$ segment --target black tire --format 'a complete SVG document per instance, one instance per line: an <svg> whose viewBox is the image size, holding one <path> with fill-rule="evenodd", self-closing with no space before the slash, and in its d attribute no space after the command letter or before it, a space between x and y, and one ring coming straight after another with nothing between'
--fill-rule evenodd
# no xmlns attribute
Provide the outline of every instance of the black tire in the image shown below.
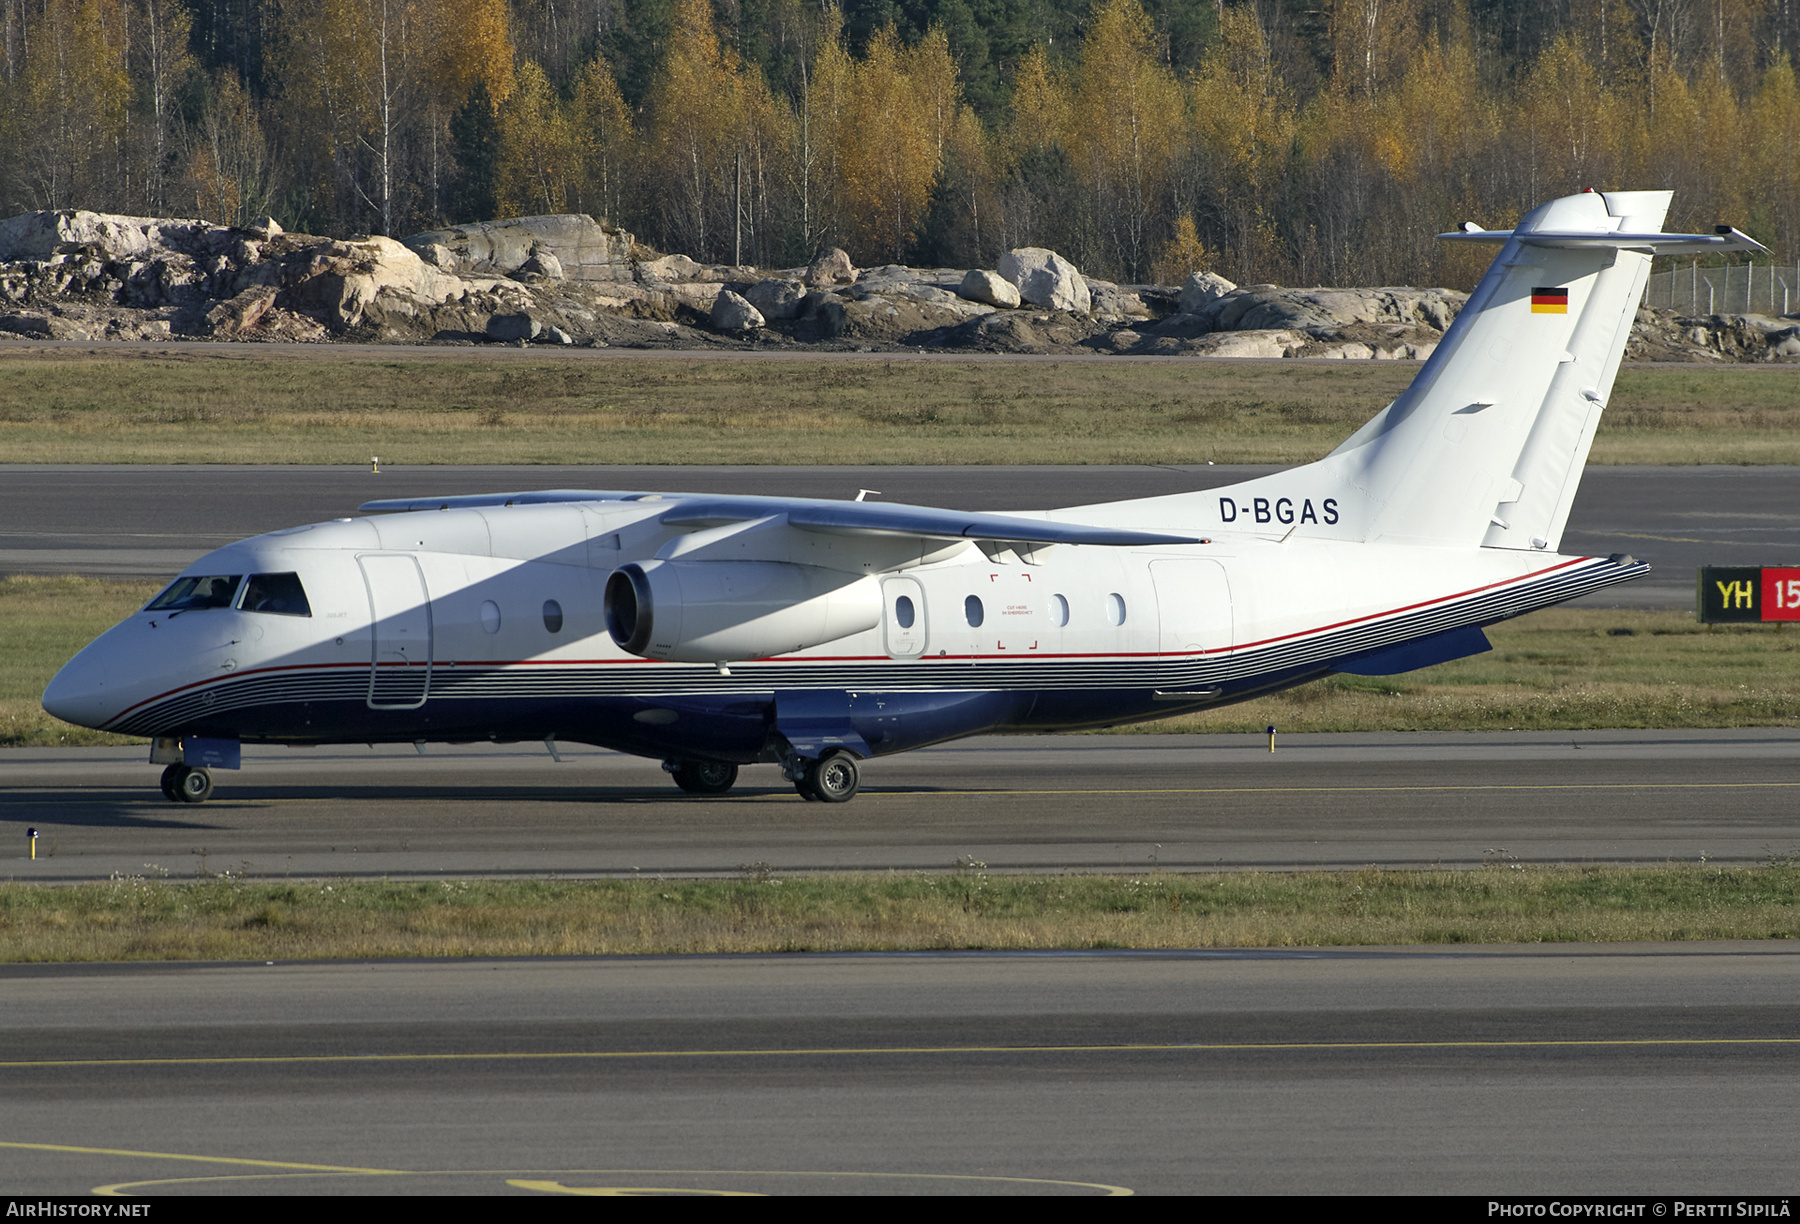
<svg viewBox="0 0 1800 1224"><path fill-rule="evenodd" d="M859 785L859 774L856 757L839 751L808 767L806 779L813 797L828 803L845 803L856 795Z"/></svg>
<svg viewBox="0 0 1800 1224"><path fill-rule="evenodd" d="M213 794L213 781L209 771L204 768L184 767L185 772L176 783L177 798L182 802L190 804L204 803Z"/></svg>
<svg viewBox="0 0 1800 1224"><path fill-rule="evenodd" d="M685 792L702 795L717 795L726 793L734 786L738 776L738 766L734 764L708 761L683 760L672 772L675 783Z"/></svg>
<svg viewBox="0 0 1800 1224"><path fill-rule="evenodd" d="M794 782L794 788L800 797L809 802L819 802L819 797L813 789L812 776L812 771L808 770L808 776Z"/></svg>
<svg viewBox="0 0 1800 1224"><path fill-rule="evenodd" d="M179 783L189 770L184 764L169 764L160 777L160 787L163 795L171 803L181 802Z"/></svg>

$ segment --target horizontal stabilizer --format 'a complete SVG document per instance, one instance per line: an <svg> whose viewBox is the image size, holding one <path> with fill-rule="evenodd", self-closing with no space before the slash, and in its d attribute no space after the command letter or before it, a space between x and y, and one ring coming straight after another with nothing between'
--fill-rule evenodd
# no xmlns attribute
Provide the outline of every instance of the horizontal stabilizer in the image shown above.
<svg viewBox="0 0 1800 1224"><path fill-rule="evenodd" d="M1565 250L1602 249L1624 250L1662 256L1689 254L1697 255L1739 252L1769 254L1767 248L1735 228L1721 225L1715 234L1613 233L1494 230L1465 230L1441 234L1437 237L1445 241L1501 243L1516 237L1523 246Z"/></svg>

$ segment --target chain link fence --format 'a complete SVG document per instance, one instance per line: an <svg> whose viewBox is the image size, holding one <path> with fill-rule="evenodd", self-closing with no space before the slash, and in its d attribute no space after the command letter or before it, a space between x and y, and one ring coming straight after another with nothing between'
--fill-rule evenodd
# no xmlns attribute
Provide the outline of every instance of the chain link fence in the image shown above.
<svg viewBox="0 0 1800 1224"><path fill-rule="evenodd" d="M1671 310L1686 317L1719 314L1756 314L1778 316L1800 311L1800 265L1753 264L1707 267L1695 263L1650 275L1645 304L1650 308Z"/></svg>

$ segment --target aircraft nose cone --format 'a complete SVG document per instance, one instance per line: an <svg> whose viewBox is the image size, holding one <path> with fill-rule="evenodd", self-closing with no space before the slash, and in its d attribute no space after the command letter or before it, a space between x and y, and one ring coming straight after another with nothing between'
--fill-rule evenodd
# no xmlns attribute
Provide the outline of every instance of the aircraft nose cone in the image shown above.
<svg viewBox="0 0 1800 1224"><path fill-rule="evenodd" d="M58 672L47 687L41 703L46 712L59 719L80 726L99 729L115 712L114 702L109 693L105 668L92 650L84 650Z"/></svg>

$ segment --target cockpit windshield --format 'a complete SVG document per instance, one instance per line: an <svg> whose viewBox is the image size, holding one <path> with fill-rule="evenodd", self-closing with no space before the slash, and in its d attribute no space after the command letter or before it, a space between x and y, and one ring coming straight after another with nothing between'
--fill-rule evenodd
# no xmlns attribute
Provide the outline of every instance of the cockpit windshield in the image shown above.
<svg viewBox="0 0 1800 1224"><path fill-rule="evenodd" d="M305 617L310 617L310 606L303 587L296 573L252 574L245 585L237 606L246 611Z"/></svg>
<svg viewBox="0 0 1800 1224"><path fill-rule="evenodd" d="M146 606L144 610L168 612L229 607L242 575L222 576L186 576L177 579Z"/></svg>

